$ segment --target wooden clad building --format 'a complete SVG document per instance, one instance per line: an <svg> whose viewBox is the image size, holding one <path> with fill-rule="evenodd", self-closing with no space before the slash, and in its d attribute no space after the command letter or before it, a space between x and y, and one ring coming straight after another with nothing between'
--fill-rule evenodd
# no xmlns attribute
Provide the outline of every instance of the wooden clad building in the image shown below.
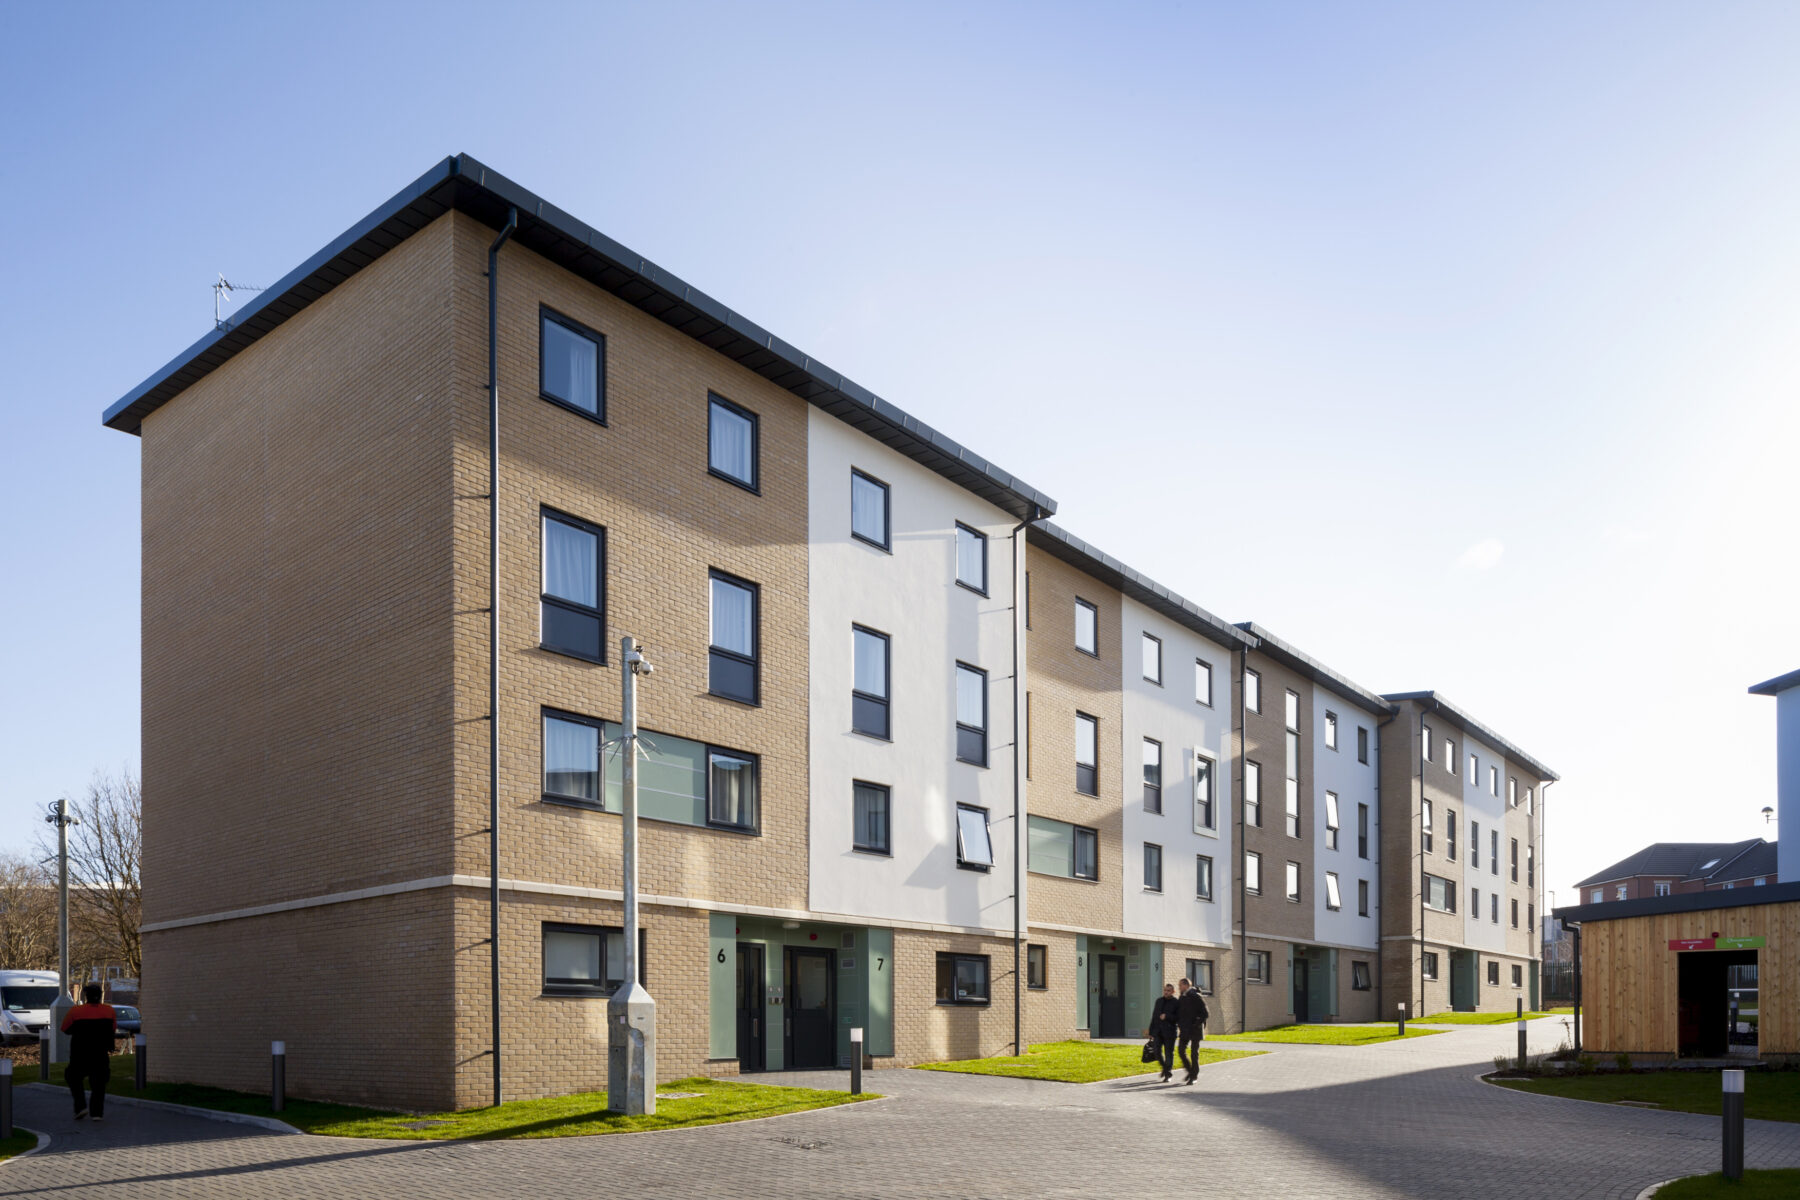
<svg viewBox="0 0 1800 1200"><path fill-rule="evenodd" d="M1800 882L1560 908L1553 914L1577 930L1580 1045L1587 1053L1672 1058L1756 1057L1766 1061L1800 1060Z"/></svg>

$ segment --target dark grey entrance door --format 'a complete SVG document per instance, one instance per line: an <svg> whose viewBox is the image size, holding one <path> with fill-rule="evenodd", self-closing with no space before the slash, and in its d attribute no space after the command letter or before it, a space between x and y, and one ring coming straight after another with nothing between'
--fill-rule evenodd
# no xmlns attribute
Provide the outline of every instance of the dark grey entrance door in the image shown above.
<svg viewBox="0 0 1800 1200"><path fill-rule="evenodd" d="M834 951L788 948L786 952L786 1064L789 1069L817 1069L836 1067Z"/></svg>
<svg viewBox="0 0 1800 1200"><path fill-rule="evenodd" d="M1100 996L1099 1037L1124 1037L1124 960L1123 956L1101 955L1099 959L1100 965Z"/></svg>
<svg viewBox="0 0 1800 1200"><path fill-rule="evenodd" d="M1292 971L1292 1009L1296 1023L1306 1023L1310 1020L1309 1001L1309 959L1296 955L1293 960Z"/></svg>
<svg viewBox="0 0 1800 1200"><path fill-rule="evenodd" d="M759 1072L766 1069L765 986L765 954L762 945L739 942L736 948L736 999L737 1051L740 1072Z"/></svg>

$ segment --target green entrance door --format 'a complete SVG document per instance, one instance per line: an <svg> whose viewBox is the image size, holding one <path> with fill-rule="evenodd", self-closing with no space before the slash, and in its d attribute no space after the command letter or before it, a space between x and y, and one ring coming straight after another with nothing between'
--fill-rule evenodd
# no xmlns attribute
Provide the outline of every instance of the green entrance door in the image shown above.
<svg viewBox="0 0 1800 1200"><path fill-rule="evenodd" d="M1470 951L1453 950L1450 954L1450 996L1452 1009L1458 1011L1474 1011L1477 1007L1477 955Z"/></svg>

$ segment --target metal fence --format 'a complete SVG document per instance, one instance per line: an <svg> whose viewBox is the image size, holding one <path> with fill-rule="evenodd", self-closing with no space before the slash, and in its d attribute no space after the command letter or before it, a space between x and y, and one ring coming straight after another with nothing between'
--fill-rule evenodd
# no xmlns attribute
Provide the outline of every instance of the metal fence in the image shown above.
<svg viewBox="0 0 1800 1200"><path fill-rule="evenodd" d="M1542 987L1541 1002L1544 1007L1572 1004L1574 1000L1574 964L1544 964L1542 968Z"/></svg>

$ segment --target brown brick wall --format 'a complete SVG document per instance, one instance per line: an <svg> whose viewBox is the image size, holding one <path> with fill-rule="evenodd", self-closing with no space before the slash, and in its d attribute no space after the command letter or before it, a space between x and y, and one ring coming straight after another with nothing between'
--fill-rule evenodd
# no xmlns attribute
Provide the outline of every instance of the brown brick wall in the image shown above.
<svg viewBox="0 0 1800 1200"><path fill-rule="evenodd" d="M1262 827L1245 825L1243 849L1262 854L1262 891L1245 897L1244 916L1248 931L1308 941L1314 934L1313 911L1320 898L1313 895L1314 822L1319 807L1311 802L1313 740L1311 683L1258 652L1251 651L1247 666L1261 675L1261 713L1245 710L1241 755L1260 764ZM1300 837L1288 837L1285 828L1286 745L1285 694L1289 689L1300 695ZM1286 899L1286 862L1299 863L1303 898L1296 904Z"/></svg>

